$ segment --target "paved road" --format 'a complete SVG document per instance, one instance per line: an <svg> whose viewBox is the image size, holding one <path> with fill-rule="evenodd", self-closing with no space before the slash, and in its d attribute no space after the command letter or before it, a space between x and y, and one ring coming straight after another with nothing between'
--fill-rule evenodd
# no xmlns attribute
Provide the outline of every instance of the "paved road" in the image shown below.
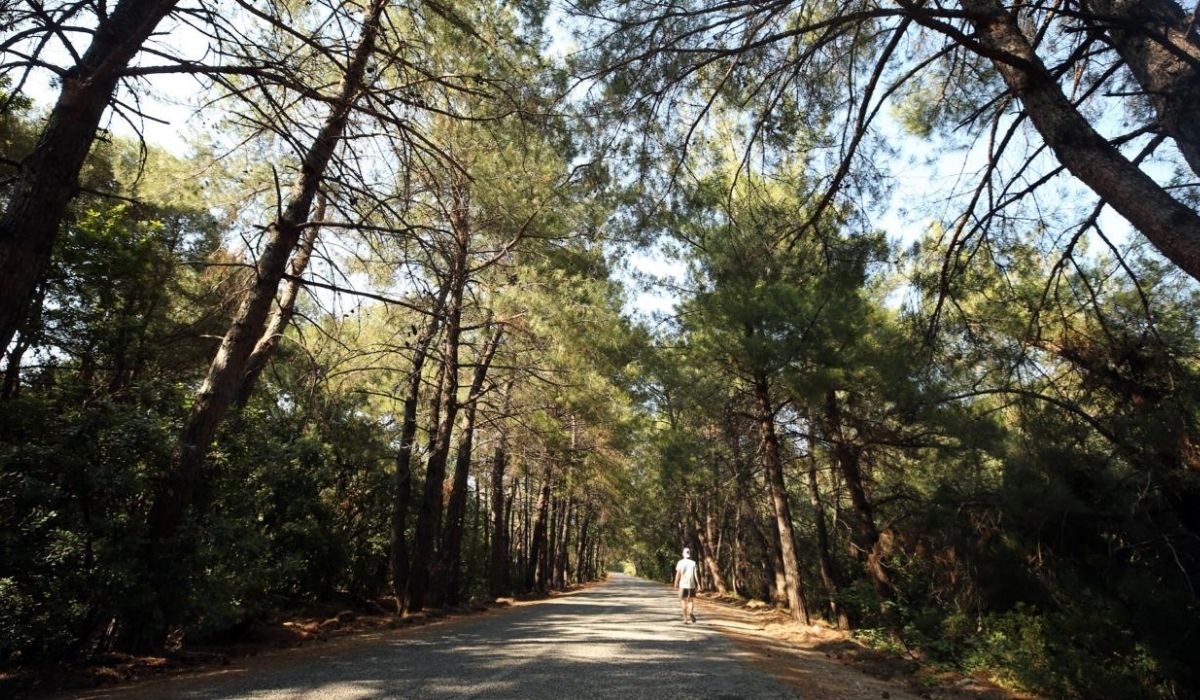
<svg viewBox="0 0 1200 700"><path fill-rule="evenodd" d="M251 699L371 700L391 698L426 700L446 698L581 699L594 698L715 700L800 698L800 693L749 665L731 644L701 619L697 625L681 624L677 599L664 586L621 575L612 575L606 584L544 602L437 626L317 649L222 673L164 680L96 696L116 699L169 698L184 700Z"/></svg>

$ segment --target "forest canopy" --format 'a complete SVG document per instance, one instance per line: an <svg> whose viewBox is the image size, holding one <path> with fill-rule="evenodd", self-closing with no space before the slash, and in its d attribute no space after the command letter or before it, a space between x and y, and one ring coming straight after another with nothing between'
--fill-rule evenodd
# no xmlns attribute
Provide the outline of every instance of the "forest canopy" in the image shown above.
<svg viewBox="0 0 1200 700"><path fill-rule="evenodd" d="M161 652L240 636L313 605L332 603L405 615L588 583L615 565L666 580L683 546L695 552L704 590L776 604L798 622L841 628L866 643L1053 698L1195 698L1200 607L1200 198L1200 47L1195 8L1167 0L1068 0L1040 6L1002 2L764 2L276 0L119 0L115 3L10 1L0 7L0 670L87 660L108 652Z"/></svg>

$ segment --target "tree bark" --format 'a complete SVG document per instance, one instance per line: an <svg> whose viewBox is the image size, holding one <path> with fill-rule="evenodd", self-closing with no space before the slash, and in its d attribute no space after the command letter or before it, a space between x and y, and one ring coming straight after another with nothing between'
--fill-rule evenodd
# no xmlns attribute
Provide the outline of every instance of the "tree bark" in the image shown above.
<svg viewBox="0 0 1200 700"><path fill-rule="evenodd" d="M1179 4L1170 0L1087 0L1086 4L1101 16L1089 22L1092 26L1104 31L1155 109L1161 128L1175 143L1194 173L1200 175L1200 90L1200 43L1192 39L1191 19Z"/></svg>
<svg viewBox="0 0 1200 700"><path fill-rule="evenodd" d="M235 395L248 359L263 331L264 325L290 257L302 233L323 175L344 132L351 110L361 91L368 61L373 52L385 1L374 0L366 10L360 38L346 70L329 114L303 160L301 169L290 190L288 202L281 215L268 229L268 242L257 263L254 284L239 307L197 395L181 434L175 467L167 474L154 499L149 518L151 541L158 541L170 537L178 527L191 500L218 426Z"/></svg>
<svg viewBox="0 0 1200 700"><path fill-rule="evenodd" d="M1018 98L1034 126L1065 168L1095 192L1116 211L1127 219L1165 256L1194 278L1200 279L1200 214L1177 200L1097 132L1065 95L1022 31L1015 16L996 0L963 0L962 4L976 33L976 38L992 57L992 62L1013 95ZM1197 89L1194 85L1173 99L1182 103ZM1191 119L1194 129L1194 113L1189 113L1181 119ZM914 18L918 21L929 21L918 13ZM1156 65L1150 59L1146 66Z"/></svg>
<svg viewBox="0 0 1200 700"><path fill-rule="evenodd" d="M553 571L553 585L555 589L562 590L566 588L567 580L567 571L569 564L569 541L571 521L575 508L574 496L566 498L559 526L558 541Z"/></svg>
<svg viewBox="0 0 1200 700"><path fill-rule="evenodd" d="M719 594L724 595L728 593L728 585L720 570L718 547L714 544L717 540L714 519L712 513L713 499L707 499L704 504L704 523L703 528L697 530L701 537L702 559L711 585Z"/></svg>
<svg viewBox="0 0 1200 700"><path fill-rule="evenodd" d="M795 546L794 532L783 474L783 468L778 438L775 430L774 413L770 397L768 380L761 375L755 378L754 389L758 410L758 417L763 445L763 457L769 491L785 577L786 595L790 613L795 621L809 622L806 601L803 592Z"/></svg>
<svg viewBox="0 0 1200 700"><path fill-rule="evenodd" d="M727 426L727 435L735 454L737 515L743 534L741 540L745 545L747 540L753 540L756 549L764 556L759 560L762 564L752 577L750 569L752 559L744 550L740 559L743 567L744 593L765 600L772 600L772 583L776 569L773 551L759 525L759 518L752 499L750 464L741 457L740 442L737 433L731 426ZM756 585L750 588L751 578ZM782 570L781 563L777 569Z"/></svg>
<svg viewBox="0 0 1200 700"><path fill-rule="evenodd" d="M557 560L557 551L559 532L559 524L562 518L564 503L563 499L556 497L552 497L546 539L546 545L543 566L545 581L544 590L550 590L555 584L555 567Z"/></svg>
<svg viewBox="0 0 1200 700"><path fill-rule="evenodd" d="M425 364L428 358L429 349L440 328L443 309L449 289L449 284L443 284L439 291L432 309L433 314L413 343L413 358L406 384L399 447L397 452L393 480L392 506L389 530L389 570L392 588L392 594L398 608L403 611L409 571L407 532L407 517L411 499L412 485L412 473L411 464L415 445L418 407Z"/></svg>
<svg viewBox="0 0 1200 700"><path fill-rule="evenodd" d="M446 519L438 568L441 580L437 596L447 605L456 605L460 602L461 558L466 501L478 403L489 368L503 334L503 327L498 325L488 338L477 362L467 398L464 404L464 420L460 430L455 467L450 493L447 503Z"/></svg>
<svg viewBox="0 0 1200 700"><path fill-rule="evenodd" d="M551 491L552 462L547 458L543 470L542 479L536 511L536 519L533 525L529 548L529 562L527 571L526 586L528 590L544 591L546 587L546 571L545 560L548 547L547 538L547 530Z"/></svg>
<svg viewBox="0 0 1200 700"><path fill-rule="evenodd" d="M533 584L532 571L535 563L532 557L533 541L532 537L533 523L533 481L527 469L524 484L521 504L522 512L521 532L522 552L522 571L527 571L525 590L532 590Z"/></svg>
<svg viewBox="0 0 1200 700"><path fill-rule="evenodd" d="M247 405L259 378L279 344L294 314L296 301L301 287L300 277L306 269L319 234L319 225L309 225L303 234L299 247L292 258L289 267L289 276L278 301L278 306L268 325L249 356L234 404L240 409ZM324 194L319 194L313 216L316 222L324 221L327 199Z"/></svg>
<svg viewBox="0 0 1200 700"><path fill-rule="evenodd" d="M873 507L866 493L860 466L861 451L850 444L844 430L835 392L830 390L826 396L826 418L828 422L828 430L835 458L845 479L854 509L858 547L867 557L867 572L871 579L882 612L886 618L890 617L889 605L895 598L895 590L884 565L879 533L874 518Z"/></svg>
<svg viewBox="0 0 1200 700"><path fill-rule="evenodd" d="M495 599L508 593L510 586L508 578L509 565L507 507L504 491L504 475L507 465L507 456L503 435L494 450L491 477L492 519L493 535L491 545L490 565L488 583L490 596Z"/></svg>
<svg viewBox="0 0 1200 700"><path fill-rule="evenodd" d="M848 629L850 622L838 605L837 598L839 591L838 574L830 546L823 502L820 497L819 485L817 477L817 461L811 442L808 457L808 485L810 505L813 509L816 531L820 573L826 592L830 613L830 619L838 624L839 629Z"/></svg>
<svg viewBox="0 0 1200 700"><path fill-rule="evenodd" d="M575 579L576 583L583 583L589 580L587 570L586 561L586 557L589 534L589 530L592 516L590 504L585 502L580 515L580 523L579 534L576 551L576 558Z"/></svg>
<svg viewBox="0 0 1200 700"><path fill-rule="evenodd" d="M94 30L91 43L77 64L60 78L62 86L56 103L33 150L23 162L0 220L0 351L7 349L26 312L38 282L45 276L67 206L78 190L78 175L92 147L100 120L114 95L121 75L160 22L175 8L178 0L121 0Z"/></svg>
<svg viewBox="0 0 1200 700"><path fill-rule="evenodd" d="M0 400L15 399L20 393L21 387L20 376L24 355L35 343L35 338L41 333L42 319L41 313L45 294L45 284L37 284L28 311L23 319L17 339L8 350L2 388L0 388Z"/></svg>
<svg viewBox="0 0 1200 700"><path fill-rule="evenodd" d="M432 447L427 462L424 490L415 530L414 552L405 609L414 612L422 610L429 590L435 545L438 541L442 515L444 484L453 428L459 406L458 399L458 361L464 293L466 284L470 231L464 184L455 190L455 206L450 218L456 239L454 257L450 278L451 290L447 318L442 369L445 388L442 394L440 417L434 433Z"/></svg>

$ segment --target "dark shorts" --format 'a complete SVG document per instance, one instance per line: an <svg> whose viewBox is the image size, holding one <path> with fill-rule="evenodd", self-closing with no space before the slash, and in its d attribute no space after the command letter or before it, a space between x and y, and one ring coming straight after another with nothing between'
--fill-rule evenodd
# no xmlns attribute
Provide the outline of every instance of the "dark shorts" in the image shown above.
<svg viewBox="0 0 1200 700"><path fill-rule="evenodd" d="M680 598L684 599L695 598L695 588L680 588Z"/></svg>

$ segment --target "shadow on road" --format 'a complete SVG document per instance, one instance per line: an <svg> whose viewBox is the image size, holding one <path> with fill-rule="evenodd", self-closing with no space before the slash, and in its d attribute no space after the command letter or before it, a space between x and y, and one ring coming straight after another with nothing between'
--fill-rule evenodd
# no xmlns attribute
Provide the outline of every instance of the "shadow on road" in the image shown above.
<svg viewBox="0 0 1200 700"><path fill-rule="evenodd" d="M429 628L418 633L386 635L372 643L311 652L296 661L247 667L201 677L177 679L87 697L126 698L156 697L204 700L232 698L310 698L323 700L405 698L685 698L689 699L796 698L799 694L741 660L742 654L712 629L680 623L677 602L663 586L627 577L615 577L610 583L557 599L442 628Z"/></svg>

